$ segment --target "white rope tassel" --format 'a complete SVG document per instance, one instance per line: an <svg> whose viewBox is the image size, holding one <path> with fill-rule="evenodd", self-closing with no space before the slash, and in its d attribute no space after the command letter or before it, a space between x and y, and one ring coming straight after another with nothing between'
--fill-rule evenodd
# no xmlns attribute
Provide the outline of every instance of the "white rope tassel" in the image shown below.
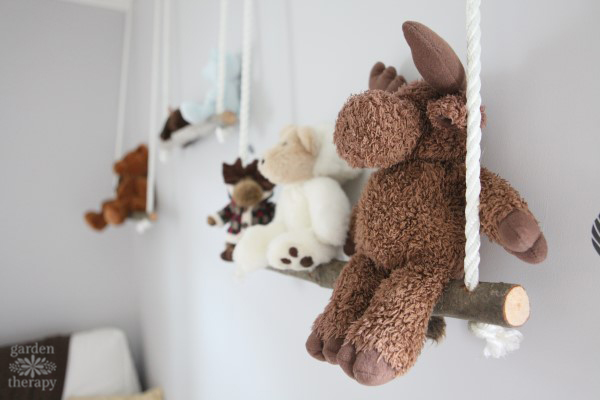
<svg viewBox="0 0 600 400"><path fill-rule="evenodd" d="M501 358L507 355L508 353L519 349L523 337L522 333L515 329L507 329L500 326L471 321L469 324L469 328L474 335L481 339L486 340L486 345L484 349L484 357Z"/></svg>
<svg viewBox="0 0 600 400"><path fill-rule="evenodd" d="M480 75L481 69L481 57L480 0L466 0L467 39L467 109L468 113L467 128L466 185L465 233L466 237L464 268L465 275L464 282L469 291L475 290L479 282L480 242L479 199L481 188L480 178L481 134L481 97L480 93L481 85ZM519 331L489 324L470 321L469 326L470 330L478 337L487 341L484 350L484 356L496 358L503 357L508 353L518 349L523 337Z"/></svg>
<svg viewBox="0 0 600 400"><path fill-rule="evenodd" d="M248 155L249 118L251 73L252 28L252 16L253 0L244 0L243 17L242 67L241 76L240 122L239 137L239 156L244 164L247 161Z"/></svg>
<svg viewBox="0 0 600 400"><path fill-rule="evenodd" d="M220 116L225 110L224 102L226 78L226 41L228 4L228 0L220 0L220 15L218 40L217 79L217 89L215 111L217 116ZM223 143L225 139L224 129L219 126L216 129L216 135L219 142Z"/></svg>

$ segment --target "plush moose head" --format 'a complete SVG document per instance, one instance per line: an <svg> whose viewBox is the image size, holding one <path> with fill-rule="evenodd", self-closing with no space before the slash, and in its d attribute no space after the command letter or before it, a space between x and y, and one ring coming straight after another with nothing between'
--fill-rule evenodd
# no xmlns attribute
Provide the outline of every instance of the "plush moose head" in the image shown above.
<svg viewBox="0 0 600 400"><path fill-rule="evenodd" d="M459 160L465 156L466 126L467 121L464 68L457 55L445 41L427 27L417 22L408 22L403 25L404 35L412 51L413 61L424 79L409 84L391 67L386 68L382 63L377 63L372 69L369 84L369 91L351 97L338 115L334 139L340 156L354 167L386 168L408 159L441 160ZM486 115L482 114L482 126Z"/></svg>
<svg viewBox="0 0 600 400"><path fill-rule="evenodd" d="M249 207L263 200L265 193L272 191L275 186L258 171L258 159L245 167L242 164L241 159L238 158L235 163L230 165L225 163L223 165L223 177L225 182L228 186L232 199L239 207Z"/></svg>

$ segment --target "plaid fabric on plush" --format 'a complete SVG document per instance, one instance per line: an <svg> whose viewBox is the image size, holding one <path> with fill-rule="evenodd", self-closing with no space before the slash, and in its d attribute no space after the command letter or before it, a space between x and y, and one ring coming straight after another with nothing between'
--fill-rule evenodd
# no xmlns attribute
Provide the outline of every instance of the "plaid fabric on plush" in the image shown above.
<svg viewBox="0 0 600 400"><path fill-rule="evenodd" d="M247 224L242 222L242 218L245 212L250 211L246 208L237 206L232 200L225 208L218 212L219 217L223 220L224 223L230 223L227 232L234 235L239 234L244 229L248 227ZM257 205L252 209L252 214L251 225L262 224L260 225L268 224L273 218L275 210L275 204L266 199Z"/></svg>

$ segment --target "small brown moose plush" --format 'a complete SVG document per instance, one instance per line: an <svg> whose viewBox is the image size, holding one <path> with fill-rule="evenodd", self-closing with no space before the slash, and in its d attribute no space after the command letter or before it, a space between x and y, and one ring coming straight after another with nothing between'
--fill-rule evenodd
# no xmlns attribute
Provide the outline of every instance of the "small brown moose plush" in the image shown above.
<svg viewBox="0 0 600 400"><path fill-rule="evenodd" d="M378 63L371 70L370 90L350 97L338 115L334 137L339 155L353 167L375 168L353 212L347 249L355 248L355 253L337 280L330 302L316 320L306 344L308 352L315 358L339 365L349 376L366 385L381 385L406 372L415 363L427 336L435 338L443 334L444 321L440 318L431 319L433 309L448 282L463 276L465 209L466 99L464 69L458 57L445 41L424 25L407 21L403 26L404 35L411 49L413 60L423 79L409 84L391 68ZM508 182L482 167L480 205L481 231L512 254L527 263L539 263L546 258L547 244L536 220L519 194Z"/></svg>
<svg viewBox="0 0 600 400"><path fill-rule="evenodd" d="M225 250L221 254L221 258L226 261L232 261L233 251L245 229L253 225L264 225L269 223L273 218L275 211L275 204L268 200L273 194L274 185L258 171L258 159L244 167L239 157L233 165L223 163L223 177L227 187L230 199L230 203L217 213L209 216L207 220L209 225L222 226L229 222L227 233Z"/></svg>
<svg viewBox="0 0 600 400"><path fill-rule="evenodd" d="M119 176L118 185L116 191L116 198L107 200L102 204L102 208L100 212L89 211L85 215L85 219L89 226L98 231L103 230L107 224L118 225L123 223L129 217L136 212L145 213L146 203L147 171L148 161L148 150L146 146L142 144L136 149L128 153L120 160L113 165L114 172Z"/></svg>

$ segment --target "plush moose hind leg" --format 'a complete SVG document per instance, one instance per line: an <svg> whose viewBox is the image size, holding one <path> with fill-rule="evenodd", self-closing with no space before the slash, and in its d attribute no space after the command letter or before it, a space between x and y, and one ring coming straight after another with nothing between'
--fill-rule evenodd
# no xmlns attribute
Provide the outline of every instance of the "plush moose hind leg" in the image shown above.
<svg viewBox="0 0 600 400"><path fill-rule="evenodd" d="M313 330L306 343L306 348L309 354L315 358L337 365L337 354L345 338L348 329L352 323L358 319L367 308L372 297L382 281L387 275L387 271L379 268L367 257L360 254L355 254L342 271L336 282L331 298L323 313L319 315L313 325Z"/></svg>
<svg viewBox="0 0 600 400"><path fill-rule="evenodd" d="M416 264L409 261L406 265L394 270L380 285L363 315L348 330L344 344L338 353L337 360L343 370L350 376L362 384L371 386L383 384L404 373L414 364L424 344L432 311L450 277L448 266L433 267L430 263Z"/></svg>

